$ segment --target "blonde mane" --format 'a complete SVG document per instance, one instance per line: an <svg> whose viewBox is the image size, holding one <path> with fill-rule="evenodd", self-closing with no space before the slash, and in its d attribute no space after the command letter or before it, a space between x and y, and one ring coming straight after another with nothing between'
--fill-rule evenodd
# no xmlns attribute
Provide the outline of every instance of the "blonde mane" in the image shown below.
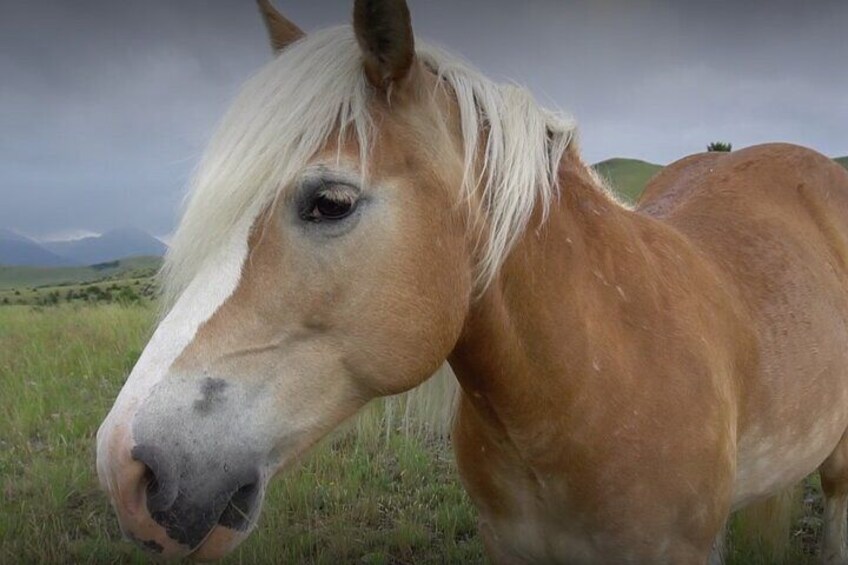
<svg viewBox="0 0 848 565"><path fill-rule="evenodd" d="M346 139L352 134L358 143L363 169L366 165L373 125L368 110L373 91L365 78L360 50L349 25L314 32L289 47L248 81L220 124L194 176L184 213L174 237L162 271L164 303L169 308L208 261L213 261L237 225L257 216L299 173L335 132ZM454 92L460 112L465 155L464 195L481 201L488 219L478 271L478 286L483 289L493 278L514 243L523 231L538 202L546 218L550 201L558 194L556 167L575 133L574 121L541 108L524 88L494 83L467 64L445 51L419 43L416 55Z"/></svg>

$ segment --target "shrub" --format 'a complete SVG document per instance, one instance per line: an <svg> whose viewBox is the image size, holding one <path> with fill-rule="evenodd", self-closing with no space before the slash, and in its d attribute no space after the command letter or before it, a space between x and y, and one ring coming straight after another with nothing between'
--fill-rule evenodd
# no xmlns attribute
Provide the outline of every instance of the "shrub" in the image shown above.
<svg viewBox="0 0 848 565"><path fill-rule="evenodd" d="M708 152L732 152L732 144L728 142L723 142L719 141L710 143L707 147Z"/></svg>
<svg viewBox="0 0 848 565"><path fill-rule="evenodd" d="M119 304L125 305L138 304L140 301L140 297L132 288L128 287L122 287L118 293L116 299Z"/></svg>

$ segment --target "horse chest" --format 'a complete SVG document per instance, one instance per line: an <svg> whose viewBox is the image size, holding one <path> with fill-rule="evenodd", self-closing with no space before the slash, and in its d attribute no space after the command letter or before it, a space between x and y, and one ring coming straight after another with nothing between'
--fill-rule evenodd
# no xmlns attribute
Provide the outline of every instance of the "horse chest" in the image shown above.
<svg viewBox="0 0 848 565"><path fill-rule="evenodd" d="M495 556L495 562L508 563L522 562L531 563L597 563L602 561L602 556L596 551L591 542L578 533L569 531L560 524L551 524L544 520L530 518L526 516L497 520L488 520L481 515L480 532L490 553Z"/></svg>
<svg viewBox="0 0 848 565"><path fill-rule="evenodd" d="M484 442L473 445L460 443L457 455L463 483L479 514L479 530L489 555L495 563L604 563L603 548L608 546L602 532L589 532L585 527L585 517L578 512L572 498L567 478L563 475L541 477L517 460L502 452L495 453Z"/></svg>
<svg viewBox="0 0 848 565"><path fill-rule="evenodd" d="M691 487L698 478L690 475L646 472L636 481L627 469L627 459L617 459L589 468L569 464L568 458L531 460L529 453L510 447L510 441L476 427L460 413L459 424L455 430L454 443L463 484L479 514L480 532L488 553L495 563L669 563L698 561L712 542L712 527L721 521L715 515L718 511L712 501L698 493L714 491L712 483L702 481ZM652 463L645 468L658 469L660 465Z"/></svg>
<svg viewBox="0 0 848 565"><path fill-rule="evenodd" d="M480 533L493 563L547 563L592 564L615 562L624 563L672 563L671 539L653 539L647 552L637 544L629 545L633 541L626 527L617 526L612 529L587 527L587 516L577 511L575 506L571 503L564 483L556 482L529 484L514 477L516 481L502 491L500 501L508 506L507 510L496 510L482 500L478 504Z"/></svg>
<svg viewBox="0 0 848 565"><path fill-rule="evenodd" d="M566 499L547 490L544 486L528 484L518 479L500 493L500 502L507 507L506 511L492 509L486 501L480 501L478 507L480 514L480 532L490 553L496 556L495 562L564 563L598 562L601 556L596 552L593 541L572 526L580 523L577 516L572 516Z"/></svg>

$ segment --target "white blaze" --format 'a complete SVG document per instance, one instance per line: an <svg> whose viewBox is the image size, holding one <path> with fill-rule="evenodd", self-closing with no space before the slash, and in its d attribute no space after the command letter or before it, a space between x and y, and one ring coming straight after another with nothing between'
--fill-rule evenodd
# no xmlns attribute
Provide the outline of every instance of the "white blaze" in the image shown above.
<svg viewBox="0 0 848 565"><path fill-rule="evenodd" d="M109 445L112 437L119 429L129 430L134 416L155 385L163 379L174 362L192 341L201 325L211 318L218 309L232 294L239 284L243 265L248 253L248 235L257 214L246 214L244 219L234 232L227 245L223 246L218 253L211 256L155 331L120 392L112 408L97 433L97 468L101 481L111 482Z"/></svg>

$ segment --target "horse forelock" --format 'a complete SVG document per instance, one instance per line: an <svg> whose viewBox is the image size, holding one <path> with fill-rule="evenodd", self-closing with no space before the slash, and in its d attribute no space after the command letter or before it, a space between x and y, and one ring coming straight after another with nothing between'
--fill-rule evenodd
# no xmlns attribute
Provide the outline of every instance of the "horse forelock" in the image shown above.
<svg viewBox="0 0 848 565"><path fill-rule="evenodd" d="M375 127L369 109L374 93L363 71L362 57L350 26L341 26L313 33L287 48L247 82L218 127L192 179L179 226L175 232L161 275L165 309L169 309L201 270L227 242L238 224L255 219L337 134L339 145L352 139L358 144L360 174L366 175L370 145ZM464 151L464 184L458 196L481 203L488 220L478 267L478 284L482 289L492 280L513 244L525 228L537 204L541 204L544 219L550 202L558 193L556 169L577 128L570 118L541 108L524 88L494 83L466 63L443 50L418 42L417 58L450 88L458 104Z"/></svg>

